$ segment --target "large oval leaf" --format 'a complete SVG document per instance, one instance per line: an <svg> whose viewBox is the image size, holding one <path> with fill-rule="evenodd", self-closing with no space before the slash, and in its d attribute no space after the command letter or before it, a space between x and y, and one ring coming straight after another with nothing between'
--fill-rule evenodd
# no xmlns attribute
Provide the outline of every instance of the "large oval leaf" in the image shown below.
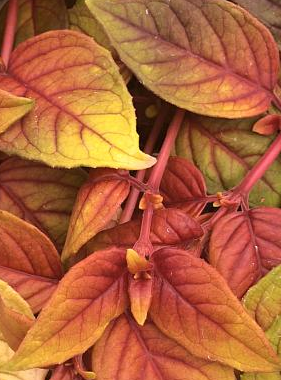
<svg viewBox="0 0 281 380"><path fill-rule="evenodd" d="M0 166L0 209L8 211L34 225L51 238L51 239L60 250L64 243L72 210L78 190L87 177L86 172L81 169L54 169L40 163L24 160L14 157L3 162Z"/></svg>
<svg viewBox="0 0 281 380"><path fill-rule="evenodd" d="M108 326L102 337L94 347L92 359L93 364L93 368L99 380L140 380L140 373L143 379L152 380L177 380L181 379L196 380L234 380L235 377L232 369L219 364L210 362L194 357L174 341L165 336L152 322L147 323L142 327L136 324L134 320L128 315L122 315Z"/></svg>
<svg viewBox="0 0 281 380"><path fill-rule="evenodd" d="M163 333L175 340L193 354L199 357L218 361L243 371L258 371L262 372L277 371L281 366L275 353L262 330L248 314L234 295L218 272L204 261L190 255L186 251L164 248L154 253L153 258L155 269L154 290L150 313L153 320Z"/></svg>
<svg viewBox="0 0 281 380"><path fill-rule="evenodd" d="M14 370L25 369L61 363L76 355L84 352L98 340L109 322L123 313L128 304L126 291L127 279L127 270L124 250L113 249L99 252L82 261L70 270L61 281L57 289L33 326L29 331L12 360L4 366L5 370Z"/></svg>
<svg viewBox="0 0 281 380"><path fill-rule="evenodd" d="M16 95L29 97L36 99L36 107L25 117L0 136L0 149L7 153L20 155L29 159L34 159L42 161L52 166L75 167L84 165L95 167L99 166L120 167L130 169L139 169L149 167L155 163L155 159L139 151L136 127L135 114L131 98L116 65L108 51L95 43L91 38L77 32L64 30L47 32L23 42L11 55L8 73L0 73L0 88L13 91Z"/></svg>
<svg viewBox="0 0 281 380"><path fill-rule="evenodd" d="M269 147L272 141L272 137L262 136L251 131L256 119L229 120L204 117L188 114L178 136L176 143L176 153L194 163L204 175L209 193L214 194L221 191L228 190L239 184L248 172ZM250 206L265 205L275 207L279 207L281 202L281 160L279 157L267 171L261 181L257 182L250 194Z"/></svg>
<svg viewBox="0 0 281 380"><path fill-rule="evenodd" d="M279 65L278 49L272 36L266 28L246 11L226 1L218 0L161 0L157 1L147 0L136 1L112 0L86 0L86 3L105 28L113 45L126 65L136 74L145 85L166 100L178 106L200 114L232 118L243 117L260 114L267 109L272 98L272 91L276 83Z"/></svg>
<svg viewBox="0 0 281 380"><path fill-rule="evenodd" d="M243 212L234 212L220 219L215 225L211 234L209 252L209 261L221 274L225 278L233 292L239 297L243 296L247 290L270 270L281 263L281 209L269 208L258 208Z"/></svg>

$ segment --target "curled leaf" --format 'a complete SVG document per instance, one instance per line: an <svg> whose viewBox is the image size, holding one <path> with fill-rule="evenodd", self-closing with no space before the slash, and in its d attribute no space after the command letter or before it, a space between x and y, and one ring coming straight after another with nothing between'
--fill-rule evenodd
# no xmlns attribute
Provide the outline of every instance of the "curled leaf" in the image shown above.
<svg viewBox="0 0 281 380"><path fill-rule="evenodd" d="M135 115L131 98L116 65L108 51L97 44L87 36L75 31L63 30L65 31L51 31L32 38L19 45L13 52L10 58L8 72L0 76L0 89L10 90L17 95L34 98L37 106L25 117L0 136L0 149L6 153L19 155L26 158L42 161L51 166L70 167L84 166L97 167L105 166L117 168L136 169L142 169L151 166L155 163L155 159L139 151ZM44 65L41 63L44 56Z"/></svg>
<svg viewBox="0 0 281 380"><path fill-rule="evenodd" d="M207 115L232 118L247 117L260 114L268 108L273 97L272 91L277 81L279 58L277 46L272 36L265 26L243 9L227 1L215 0L160 0L156 2L149 0L134 1L114 0L86 0L86 4L104 27L113 45L125 63L149 89L169 102L193 112Z"/></svg>
<svg viewBox="0 0 281 380"><path fill-rule="evenodd" d="M117 179L99 180L98 176L102 176L104 173L115 174L115 170L102 170L95 170L86 183L80 188L72 213L66 241L62 255L62 260L64 261L78 252L80 248L98 233L105 228L117 212L122 203L128 195L130 188L128 181Z"/></svg>

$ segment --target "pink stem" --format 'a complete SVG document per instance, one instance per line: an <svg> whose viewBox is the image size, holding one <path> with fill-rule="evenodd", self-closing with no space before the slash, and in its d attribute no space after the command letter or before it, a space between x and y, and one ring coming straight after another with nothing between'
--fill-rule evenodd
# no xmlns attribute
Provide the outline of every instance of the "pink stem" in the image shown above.
<svg viewBox="0 0 281 380"><path fill-rule="evenodd" d="M161 181L166 167L169 159L170 152L177 136L179 130L183 121L185 114L185 110L177 108L175 115L170 125L164 142L160 152L158 156L156 165L152 169L152 171L148 183L153 189L154 187L155 192L158 192Z"/></svg>
<svg viewBox="0 0 281 380"><path fill-rule="evenodd" d="M268 169L279 155L281 151L281 132L277 137L266 152L260 159L246 176L239 186L233 191L235 195L239 193L243 196L248 196L249 193L258 180L260 180Z"/></svg>
<svg viewBox="0 0 281 380"><path fill-rule="evenodd" d="M13 49L14 41L16 30L17 23L18 7L18 0L9 0L9 4L7 16L3 41L1 52L1 57L7 69L9 62L10 56Z"/></svg>
<svg viewBox="0 0 281 380"><path fill-rule="evenodd" d="M144 152L148 154L152 153L156 142L158 138L166 118L168 115L169 107L168 103L162 106L154 124L148 139L144 148ZM119 224L125 223L131 220L133 213L137 203L140 192L137 188L132 188L128 198L123 212L120 219ZM139 181L143 181L145 177L146 170L141 170L137 172L136 179Z"/></svg>
<svg viewBox="0 0 281 380"><path fill-rule="evenodd" d="M148 183L152 188L153 186L155 192L159 192L159 187L169 158L170 152L176 138L179 130L184 119L185 111L181 109L177 109L174 117L168 129L167 134L159 154L157 162L155 166L153 167ZM153 251L153 247L150 241L150 234L153 215L154 210L152 204L148 204L148 208L144 211L142 220L141 229L140 235L138 240L134 246L134 248L140 255L145 256L149 256Z"/></svg>

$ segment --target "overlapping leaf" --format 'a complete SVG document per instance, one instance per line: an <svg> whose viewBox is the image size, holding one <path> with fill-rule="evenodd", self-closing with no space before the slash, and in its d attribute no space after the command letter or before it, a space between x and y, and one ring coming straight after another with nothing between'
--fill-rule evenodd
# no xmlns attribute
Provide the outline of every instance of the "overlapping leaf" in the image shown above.
<svg viewBox="0 0 281 380"><path fill-rule="evenodd" d="M103 170L94 170L88 181L83 185L79 191L71 217L70 224L66 241L62 255L62 260L65 260L77 253L81 247L97 234L105 228L117 212L121 204L127 198L130 188L128 181L117 179L99 180L99 177L106 173L111 174L109 173L115 174L114 170Z"/></svg>
<svg viewBox="0 0 281 380"><path fill-rule="evenodd" d="M76 167L82 165L95 167L100 166L119 167L131 169L139 169L151 166L155 163L155 159L146 155L139 150L138 143L138 136L135 129L136 122L134 110L130 96L116 65L108 51L95 43L92 39L78 32L65 30L47 32L23 42L12 54L9 63L9 71L0 75L0 88L11 91L16 95L30 97L36 99L36 106L34 110L0 136L0 149L5 152L20 155L26 158L40 160L52 166Z"/></svg>
<svg viewBox="0 0 281 380"><path fill-rule="evenodd" d="M0 278L5 281L21 294L21 295L30 305L33 311L37 312L48 299L56 287L59 279L62 274L62 270L59 257L55 248L49 239L35 227L5 211L0 211Z"/></svg>
<svg viewBox="0 0 281 380"><path fill-rule="evenodd" d="M63 362L72 357L85 351L99 339L108 323L113 319L123 313L127 305L127 296L126 292L127 274L125 255L125 250L115 249L99 252L76 264L63 278L45 309L41 312L37 321L29 331L12 360L4 366L5 370L18 370L50 365Z"/></svg>
<svg viewBox="0 0 281 380"><path fill-rule="evenodd" d="M238 4L248 10L250 13L254 15L268 27L271 31L277 43L278 43L279 49L281 49L281 4L279 0L261 0L257 1L245 0L234 0L235 3Z"/></svg>
<svg viewBox="0 0 281 380"><path fill-rule="evenodd" d="M265 152L272 142L272 137L261 136L251 131L256 119L240 120L227 120L213 119L205 117L198 117L194 115L187 115L185 122L180 131L176 144L176 153L194 163L204 175L209 193L214 194L217 192L227 190L232 188L240 182L257 161ZM264 175L263 179L257 183L250 194L250 203L252 206L257 205L265 205L275 207L281 206L281 161L279 157Z"/></svg>
<svg viewBox="0 0 281 380"><path fill-rule="evenodd" d="M8 127L21 118L26 114L32 109L34 105L34 101L31 99L20 97L15 96L8 92L0 89L0 133L4 132Z"/></svg>
<svg viewBox="0 0 281 380"><path fill-rule="evenodd" d="M235 380L233 370L218 363L212 363L192 356L174 341L165 336L152 322L146 323L144 327L138 326L129 315L122 315L108 326L103 336L94 347L92 361L94 370L97 374L97 378L100 380L112 379L117 380L139 380L141 376L145 379L154 380L176 380L180 379L201 380Z"/></svg>
<svg viewBox="0 0 281 380"><path fill-rule="evenodd" d="M260 114L268 108L272 97L271 93L276 83L279 64L278 49L272 36L265 27L247 12L227 1L215 0L161 0L156 2L149 0L136 1L112 0L86 0L86 4L102 24L121 58L146 86L166 100L182 108L205 115L233 118L244 117Z"/></svg>
<svg viewBox="0 0 281 380"><path fill-rule="evenodd" d="M60 365L55 368L55 369L50 380L80 380L78 376L74 377L73 370L73 368L69 366L61 365Z"/></svg>
<svg viewBox="0 0 281 380"><path fill-rule="evenodd" d="M199 357L219 361L232 367L245 371L258 371L262 372L277 371L281 367L277 357L262 330L247 313L228 287L225 281L212 267L202 260L190 255L185 251L166 248L154 252L153 259L155 270L153 299L150 310L150 314L154 322L160 329L164 333L175 340L190 352Z"/></svg>
<svg viewBox="0 0 281 380"><path fill-rule="evenodd" d="M171 208L171 209L158 210L154 213L152 221L150 239L155 249L168 245L179 245L187 247L193 240L201 237L203 233L203 230L198 222L180 210ZM139 236L141 224L141 220L137 219L117 226L101 232L88 244L87 249L89 253L98 250L113 246L117 246L127 248L132 248Z"/></svg>
<svg viewBox="0 0 281 380"><path fill-rule="evenodd" d="M53 169L37 162L27 161L16 158L12 158L7 160L0 165L0 209L8 211L21 218L33 224L43 232L48 235L58 248L62 248L64 243L73 206L79 188L87 177L86 173L80 169L64 170L66 169Z"/></svg>
<svg viewBox="0 0 281 380"><path fill-rule="evenodd" d="M281 209L269 208L263 208L258 208L243 212L234 212L220 219L215 225L211 234L209 250L209 261L221 274L225 278L233 292L239 297L243 296L250 287L254 284L270 270L281 263Z"/></svg>
<svg viewBox="0 0 281 380"><path fill-rule="evenodd" d="M246 308L249 313L265 331L269 329L275 319L281 312L281 265L275 268L258 282L255 286L251 287L245 296L243 301Z"/></svg>
<svg viewBox="0 0 281 380"><path fill-rule="evenodd" d="M165 206L170 207L177 207L193 216L199 216L207 202L206 189L204 178L198 169L188 161L179 157L171 157L164 173L161 183L160 192L164 199Z"/></svg>
<svg viewBox="0 0 281 380"><path fill-rule="evenodd" d="M0 323L0 330L5 340L12 349L16 350L34 321L34 317L32 312L29 306L25 300L14 290L4 281L0 280L0 316L1 314Z"/></svg>
<svg viewBox="0 0 281 380"><path fill-rule="evenodd" d="M32 370L22 371L4 371L0 370L0 376L1 380L43 380L45 379L48 372L48 370L42 369L30 369ZM13 356L14 352L11 350L1 334L0 335L0 366L7 361Z"/></svg>

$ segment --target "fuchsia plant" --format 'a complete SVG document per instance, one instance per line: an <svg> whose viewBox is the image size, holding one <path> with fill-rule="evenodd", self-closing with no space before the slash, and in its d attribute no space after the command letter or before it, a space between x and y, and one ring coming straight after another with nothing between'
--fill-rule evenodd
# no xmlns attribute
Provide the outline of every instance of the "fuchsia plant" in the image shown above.
<svg viewBox="0 0 281 380"><path fill-rule="evenodd" d="M10 0L2 5L0 17L3 21L0 66L0 197L0 379L69 380L93 379L104 380L235 380L277 380L281 378L280 342L281 286L280 273L281 255L281 162L279 56L280 37L278 27L281 5L278 1L264 0L257 2L216 0L80 0L69 2L49 0Z"/></svg>

